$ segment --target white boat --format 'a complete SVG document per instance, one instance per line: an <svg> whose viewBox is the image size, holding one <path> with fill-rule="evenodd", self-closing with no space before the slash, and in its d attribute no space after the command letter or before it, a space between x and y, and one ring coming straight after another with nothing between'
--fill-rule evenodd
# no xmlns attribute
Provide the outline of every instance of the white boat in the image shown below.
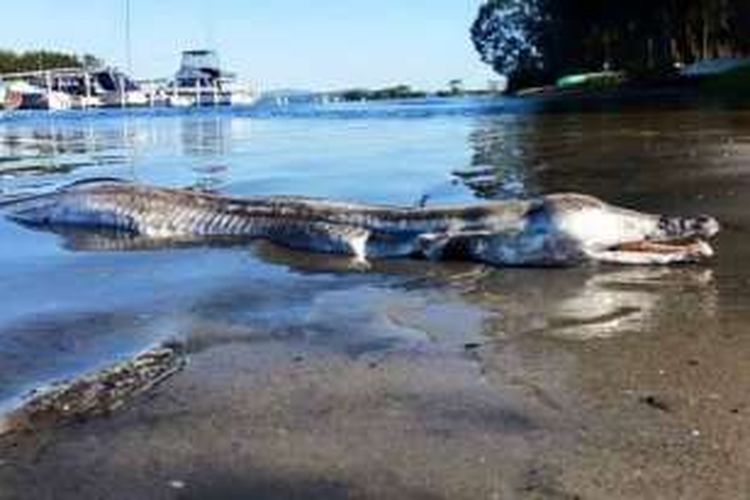
<svg viewBox="0 0 750 500"><path fill-rule="evenodd" d="M252 105L258 100L259 94L250 84L238 82L235 74L221 70L217 53L211 50L190 50L183 52L180 68L164 90L168 106L208 106L231 105Z"/></svg>
<svg viewBox="0 0 750 500"><path fill-rule="evenodd" d="M80 70L76 69L65 71L55 71L51 72L52 87L69 95L73 98L73 107L78 108L105 107L122 107L145 106L150 104L146 93L141 90L136 82L123 72L115 68L108 67L92 70Z"/></svg>
<svg viewBox="0 0 750 500"><path fill-rule="evenodd" d="M59 110L70 109L72 102L71 97L66 93L54 90L49 90L43 87L35 85L23 80L12 80L4 83L3 88L3 107L8 110L25 109L36 109Z"/></svg>
<svg viewBox="0 0 750 500"><path fill-rule="evenodd" d="M166 104L171 107L189 107L194 105L194 98L191 96L174 94L166 96Z"/></svg>
<svg viewBox="0 0 750 500"><path fill-rule="evenodd" d="M101 105L107 107L133 107L148 106L150 102L148 96L140 88L137 83L124 73L114 68L107 68L102 70L92 73L91 78L92 94L101 100Z"/></svg>

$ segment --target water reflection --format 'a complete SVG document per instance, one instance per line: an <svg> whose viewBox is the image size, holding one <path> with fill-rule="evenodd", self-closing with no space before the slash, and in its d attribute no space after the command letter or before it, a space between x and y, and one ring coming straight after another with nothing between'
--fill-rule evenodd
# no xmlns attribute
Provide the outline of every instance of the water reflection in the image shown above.
<svg viewBox="0 0 750 500"><path fill-rule="evenodd" d="M698 198L705 193L707 175L724 184L745 180L750 173L747 163L747 153L750 142L750 113L743 111L724 112L711 109L693 109L668 112L589 113L489 116L476 118L468 140L472 156L469 165L453 173L480 198L504 198L558 191L576 191L595 195L616 203L632 204L637 201L645 201L655 208L676 206L695 201L686 199L686 195ZM669 182L670 190L662 190L664 184Z"/></svg>
<svg viewBox="0 0 750 500"><path fill-rule="evenodd" d="M425 289L438 288L460 294L465 303L487 312L489 317L484 332L490 339L503 341L522 336L540 336L579 341L647 332L654 333L688 315L693 324L714 324L719 310L718 290L713 269L700 266L686 267L623 267L592 264L578 268L558 269L498 268L463 262L434 262L403 259L373 261L370 274L400 277L399 289ZM296 251L264 243L253 246L253 254L265 262L282 266L294 272L308 274L354 272L345 257Z"/></svg>
<svg viewBox="0 0 750 500"><path fill-rule="evenodd" d="M129 115L80 117L74 120L58 120L51 117L21 123L0 123L0 180L5 191L51 187L61 182L81 177L104 175L118 175L122 177L137 179L143 174L137 170L150 168L151 164L165 156L181 156L192 160L188 165L194 174L193 187L214 189L226 184L228 166L224 158L232 153L230 125L231 117L207 113L198 113L181 116L149 116Z"/></svg>
<svg viewBox="0 0 750 500"><path fill-rule="evenodd" d="M208 157L228 154L231 149L228 132L229 124L226 116L214 115L187 115L180 120L180 136L182 147L182 153L189 156Z"/></svg>
<svg viewBox="0 0 750 500"><path fill-rule="evenodd" d="M694 324L714 323L718 312L718 293L712 270L700 267L612 267L596 265L574 269L537 271L533 270L509 270L486 281L473 299L502 314L491 328L500 340L524 335L539 335L571 340L585 340L637 333L653 334L674 323L680 317L690 316Z"/></svg>
<svg viewBox="0 0 750 500"><path fill-rule="evenodd" d="M0 178L68 174L82 167L117 164L125 162L127 157L124 151L130 140L131 132L126 126L115 130L95 128L90 123L73 126L64 126L50 120L46 122L20 126L0 125Z"/></svg>
<svg viewBox="0 0 750 500"><path fill-rule="evenodd" d="M296 274L307 275L341 273L364 276L398 276L403 280L400 285L412 289L441 287L446 286L458 293L469 303L495 313L497 317L489 327L490 335L503 337L532 334L579 340L610 337L635 332L658 331L660 322L675 319L668 316L675 311L700 316L695 320L712 321L717 313L718 294L712 269L700 266L688 267L626 267L591 265L567 269L497 269L469 263L433 262L399 259L373 261L369 274L362 274L348 257L291 250L266 242L251 242L228 239L177 241L154 240L126 234L64 228L57 228L62 244L69 249L79 251L154 251L190 247L251 247L255 257L266 263L284 267Z"/></svg>
<svg viewBox="0 0 750 500"><path fill-rule="evenodd" d="M538 193L534 176L535 164L529 163L528 150L533 145L529 139L529 129L533 129L534 117L510 116L486 117L478 119L469 135L468 141L471 152L470 167L453 171L454 176L458 178L480 198L505 199L531 196Z"/></svg>

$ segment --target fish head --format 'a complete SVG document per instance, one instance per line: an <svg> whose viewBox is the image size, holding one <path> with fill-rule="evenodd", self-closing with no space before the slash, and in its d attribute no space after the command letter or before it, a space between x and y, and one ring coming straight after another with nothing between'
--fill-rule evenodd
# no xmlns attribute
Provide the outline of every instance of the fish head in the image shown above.
<svg viewBox="0 0 750 500"><path fill-rule="evenodd" d="M702 261L713 256L714 252L709 242L720 230L720 225L716 219L708 215L688 216L655 215L610 205L592 197L581 195L563 194L547 196L543 205L549 232L575 243L590 260L626 264L664 264L694 262Z"/></svg>

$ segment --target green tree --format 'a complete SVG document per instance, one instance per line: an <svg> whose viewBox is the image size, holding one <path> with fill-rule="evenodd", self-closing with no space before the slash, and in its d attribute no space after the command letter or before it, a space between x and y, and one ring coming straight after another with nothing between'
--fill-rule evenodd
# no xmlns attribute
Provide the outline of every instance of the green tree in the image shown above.
<svg viewBox="0 0 750 500"><path fill-rule="evenodd" d="M453 95L458 95L463 93L464 87L463 80L459 79L451 79L448 83L449 93Z"/></svg>
<svg viewBox="0 0 750 500"><path fill-rule="evenodd" d="M545 21L542 15L542 8L545 0L487 0L480 8L476 19L471 27L471 37L475 47L483 61L489 64L499 73L507 75L513 84L527 84L538 79L544 68L542 53L542 41Z"/></svg>
<svg viewBox="0 0 750 500"><path fill-rule="evenodd" d="M480 7L476 19L471 28L471 36L482 60L492 65L494 69L510 78L512 87L542 82L549 82L565 73L598 70L603 68L624 69L636 74L668 71L676 62L689 63L697 60L750 54L750 0L631 0L627 2L607 0L487 0Z"/></svg>
<svg viewBox="0 0 750 500"><path fill-rule="evenodd" d="M0 74L5 73L31 71L61 68L101 66L102 62L94 56L87 54L81 57L73 54L42 50L22 52L20 53L8 50L0 50Z"/></svg>

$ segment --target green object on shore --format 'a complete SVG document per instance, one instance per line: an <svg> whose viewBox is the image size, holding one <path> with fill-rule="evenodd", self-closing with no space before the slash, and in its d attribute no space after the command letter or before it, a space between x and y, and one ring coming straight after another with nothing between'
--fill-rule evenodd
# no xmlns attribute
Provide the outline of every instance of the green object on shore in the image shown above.
<svg viewBox="0 0 750 500"><path fill-rule="evenodd" d="M604 71L597 72L574 74L564 76L557 80L556 87L560 89L601 89L617 87L625 81L625 73L617 71Z"/></svg>

